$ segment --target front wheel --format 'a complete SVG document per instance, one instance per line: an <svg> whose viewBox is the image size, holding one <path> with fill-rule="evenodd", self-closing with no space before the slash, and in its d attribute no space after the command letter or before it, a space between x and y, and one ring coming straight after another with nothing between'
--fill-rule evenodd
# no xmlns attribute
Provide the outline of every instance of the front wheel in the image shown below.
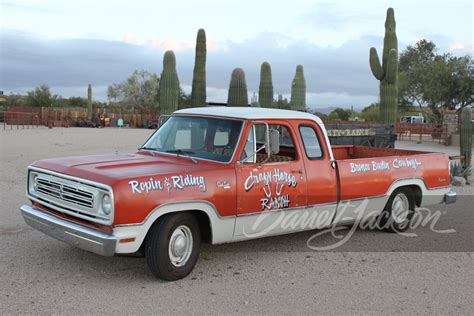
<svg viewBox="0 0 474 316"><path fill-rule="evenodd" d="M172 281L186 277L193 269L197 261L200 251L201 237L199 225L195 217L189 213L179 213L175 214L166 215L152 226L150 233L146 240L145 253L149 268L153 275L161 279Z"/></svg>
<svg viewBox="0 0 474 316"><path fill-rule="evenodd" d="M410 188L401 188L394 191L390 197L383 211L378 220L379 227L385 231L394 233L406 231L409 227L409 225L414 214L415 206L415 200L413 192Z"/></svg>

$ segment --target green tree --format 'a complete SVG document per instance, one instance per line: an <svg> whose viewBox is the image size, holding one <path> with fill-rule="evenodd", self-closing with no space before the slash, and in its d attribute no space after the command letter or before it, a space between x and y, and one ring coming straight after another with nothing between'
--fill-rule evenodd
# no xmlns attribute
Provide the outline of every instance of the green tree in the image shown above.
<svg viewBox="0 0 474 316"><path fill-rule="evenodd" d="M364 108L360 114L359 113L359 117L365 119L366 121L373 122L377 122L379 119L379 104L377 103L372 103L372 104Z"/></svg>
<svg viewBox="0 0 474 316"><path fill-rule="evenodd" d="M320 112L315 111L315 112L312 113L317 116L322 120L325 121L323 120L328 120L328 118L329 118L327 114Z"/></svg>
<svg viewBox="0 0 474 316"><path fill-rule="evenodd" d="M17 106L26 106L27 104L27 98L24 96L11 94L7 96L5 102L2 103L2 106L6 107Z"/></svg>
<svg viewBox="0 0 474 316"><path fill-rule="evenodd" d="M48 107L52 106L55 101L58 97L58 95L53 95L51 94L49 86L45 85L41 85L34 90L27 93L27 103L29 106L38 107Z"/></svg>
<svg viewBox="0 0 474 316"><path fill-rule="evenodd" d="M159 84L160 80L158 76L154 73L144 70L139 71L135 70L129 78L122 82L117 84L114 84L108 87L108 99L112 102L125 107L134 109L134 110L142 108L154 108L158 107L159 99Z"/></svg>
<svg viewBox="0 0 474 316"><path fill-rule="evenodd" d="M455 109L463 107L473 102L473 62L470 56L457 57L450 54L439 54L434 43L423 39L418 42L413 46L409 46L404 50L400 56L400 63L399 67L400 75L400 104L405 107L412 106L418 106L422 111L424 107L429 107L434 115L433 119L438 122L442 122L443 110L447 108Z"/></svg>
<svg viewBox="0 0 474 316"><path fill-rule="evenodd" d="M338 108L337 108L331 112L329 116L329 119L333 120L337 120L348 121L352 114L352 111L348 109Z"/></svg>
<svg viewBox="0 0 474 316"><path fill-rule="evenodd" d="M68 106L71 107L78 107L85 108L87 105L87 101L85 98L77 97L71 97L67 99L68 103Z"/></svg>
<svg viewBox="0 0 474 316"><path fill-rule="evenodd" d="M290 110L291 108L290 102L289 102L287 98L283 98L282 94L278 94L278 98L274 101L274 107L280 109L285 109Z"/></svg>
<svg viewBox="0 0 474 316"><path fill-rule="evenodd" d="M59 97L53 102L52 106L55 107L69 107L69 100L67 98Z"/></svg>
<svg viewBox="0 0 474 316"><path fill-rule="evenodd" d="M186 94L179 86L178 105L178 109L182 109L189 108L193 106L192 94Z"/></svg>

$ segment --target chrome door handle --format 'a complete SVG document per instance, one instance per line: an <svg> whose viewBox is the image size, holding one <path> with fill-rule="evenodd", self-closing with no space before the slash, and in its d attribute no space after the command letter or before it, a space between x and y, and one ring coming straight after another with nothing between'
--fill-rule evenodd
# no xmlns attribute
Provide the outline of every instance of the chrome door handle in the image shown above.
<svg viewBox="0 0 474 316"><path fill-rule="evenodd" d="M299 169L301 170L291 170L291 173L295 173L302 174L304 173L303 170Z"/></svg>

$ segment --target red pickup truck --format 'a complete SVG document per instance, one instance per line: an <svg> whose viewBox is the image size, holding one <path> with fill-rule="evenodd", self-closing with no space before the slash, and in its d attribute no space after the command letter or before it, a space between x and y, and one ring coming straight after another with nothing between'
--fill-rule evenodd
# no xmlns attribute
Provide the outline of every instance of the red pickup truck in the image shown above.
<svg viewBox="0 0 474 316"><path fill-rule="evenodd" d="M312 114L276 109L209 107L176 111L135 153L58 158L37 161L28 168L27 195L33 205L22 205L21 210L26 223L48 235L74 246L105 256L143 251L153 275L166 280L177 280L191 273L199 255L201 242L218 244L364 221L376 218L381 228L393 232L404 231L410 222L415 207L456 201L456 194L450 190L449 158L447 154L353 146L330 146L324 125L320 119Z"/></svg>

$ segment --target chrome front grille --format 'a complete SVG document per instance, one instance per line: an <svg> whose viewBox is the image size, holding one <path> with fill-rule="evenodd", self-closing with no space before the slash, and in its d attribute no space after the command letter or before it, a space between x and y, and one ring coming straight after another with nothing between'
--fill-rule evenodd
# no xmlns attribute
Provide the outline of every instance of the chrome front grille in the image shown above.
<svg viewBox="0 0 474 316"><path fill-rule="evenodd" d="M36 183L36 187L37 191L43 194L48 195L67 202L87 207L92 209L94 205L94 197L92 193L64 184L55 181L44 179L38 177L35 179Z"/></svg>
<svg viewBox="0 0 474 316"><path fill-rule="evenodd" d="M106 185L79 178L61 174L46 170L30 167L28 179L28 194L31 199L47 207L63 213L90 221L102 224L110 225L113 221L114 212L104 212L102 205L102 200L106 194L113 202L113 193L111 188Z"/></svg>

